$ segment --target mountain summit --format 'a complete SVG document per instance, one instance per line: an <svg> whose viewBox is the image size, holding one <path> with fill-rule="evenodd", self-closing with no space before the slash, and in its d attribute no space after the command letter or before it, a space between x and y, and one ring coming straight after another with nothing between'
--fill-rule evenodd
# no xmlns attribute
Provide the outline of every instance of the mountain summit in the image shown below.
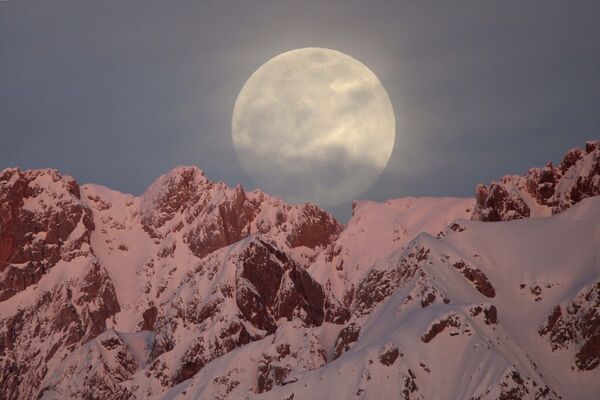
<svg viewBox="0 0 600 400"><path fill-rule="evenodd" d="M524 176L505 176L498 182L476 187L476 198L402 198L384 202L356 201L347 227L313 204L289 205L278 198L211 181L197 167L179 167L158 178L140 197L89 184L81 186L72 178L50 169L22 171L13 167L0 172L0 399L203 399L207 398L306 399L398 398L549 399L593 398L600 390L600 141L589 141L584 148L570 150L559 165L532 169Z"/></svg>

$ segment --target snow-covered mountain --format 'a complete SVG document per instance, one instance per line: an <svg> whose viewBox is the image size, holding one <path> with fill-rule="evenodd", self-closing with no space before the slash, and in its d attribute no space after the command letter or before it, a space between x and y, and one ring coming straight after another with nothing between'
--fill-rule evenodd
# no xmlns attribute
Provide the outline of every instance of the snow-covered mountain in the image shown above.
<svg viewBox="0 0 600 400"><path fill-rule="evenodd" d="M596 398L600 389L600 140L568 152L560 166L532 170L524 177L511 176L477 189L477 198L401 198L382 203L354 202L352 217L346 227L314 205L289 205L258 190L250 193L209 180L196 167L180 167L157 179L141 197L124 194L96 185L81 185L56 171L8 169L0 172L0 399L197 399L220 398L292 399L408 398L437 399Z"/></svg>

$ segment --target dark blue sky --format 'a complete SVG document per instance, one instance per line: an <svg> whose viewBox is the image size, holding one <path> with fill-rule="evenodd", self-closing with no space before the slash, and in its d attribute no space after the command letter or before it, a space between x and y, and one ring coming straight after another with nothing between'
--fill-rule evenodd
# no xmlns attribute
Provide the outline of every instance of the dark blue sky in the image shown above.
<svg viewBox="0 0 600 400"><path fill-rule="evenodd" d="M271 2L53 3L0 3L0 168L16 166L23 168L53 167L75 177L80 183L93 182L138 195L159 175L180 164L194 164L205 170L208 178L253 189L255 185L238 162L231 141L231 115L235 99L246 79L264 62L283 51L311 46L337 49L363 62L380 78L391 99L396 115L396 145L389 164L379 180L361 198L379 200L410 195L473 196L474 186L509 173L524 173L530 167L558 161L566 151L600 135L600 2L368 2ZM349 203L331 210L344 221L350 213Z"/></svg>

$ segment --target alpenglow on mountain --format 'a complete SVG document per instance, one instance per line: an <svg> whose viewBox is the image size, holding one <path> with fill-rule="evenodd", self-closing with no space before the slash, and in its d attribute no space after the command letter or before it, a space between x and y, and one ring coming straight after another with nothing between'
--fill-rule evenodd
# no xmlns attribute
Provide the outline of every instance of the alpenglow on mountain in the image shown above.
<svg viewBox="0 0 600 400"><path fill-rule="evenodd" d="M590 141L581 149L571 149L557 167L551 164L475 188L475 198L400 198L380 203L362 200L353 204L353 216L345 227L316 205L290 205L259 191L249 192L209 180L197 167L179 167L158 179L139 197L91 184L82 185L55 170L0 171L0 399L118 399L592 399L600 393L600 141Z"/></svg>

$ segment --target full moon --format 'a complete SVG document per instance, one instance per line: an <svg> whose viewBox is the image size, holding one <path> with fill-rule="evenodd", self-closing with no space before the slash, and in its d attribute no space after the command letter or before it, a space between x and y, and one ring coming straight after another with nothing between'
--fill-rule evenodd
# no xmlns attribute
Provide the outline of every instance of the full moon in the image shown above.
<svg viewBox="0 0 600 400"><path fill-rule="evenodd" d="M323 48L302 48L283 53L267 61L252 74L241 90L235 103L232 120L232 140L240 162L261 189L279 196L292 203L311 202L324 206L334 206L353 199L368 189L378 178L388 163L395 142L395 119L392 104L380 80L361 62L341 52Z"/></svg>

